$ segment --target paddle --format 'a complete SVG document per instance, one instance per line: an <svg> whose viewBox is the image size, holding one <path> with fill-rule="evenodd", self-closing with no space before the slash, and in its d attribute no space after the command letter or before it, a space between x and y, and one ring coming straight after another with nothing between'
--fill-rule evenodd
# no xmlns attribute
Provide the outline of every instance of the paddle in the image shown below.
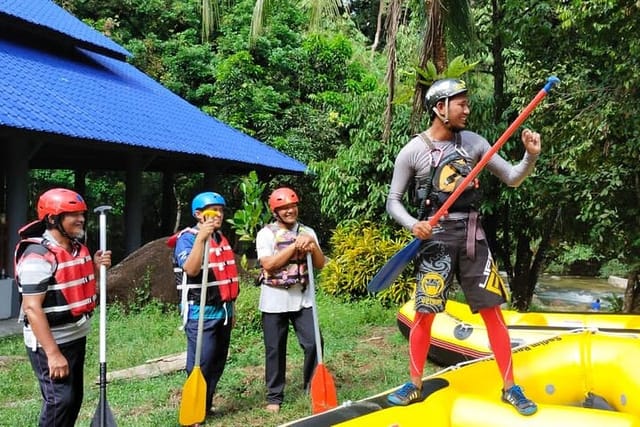
<svg viewBox="0 0 640 427"><path fill-rule="evenodd" d="M203 422L206 417L206 397L207 385L200 366L202 343L202 338L204 323L204 313L205 309L209 267L209 259L210 237L205 242L202 270L202 284L200 298L200 306L196 344L194 366L183 387L179 411L179 423L186 426ZM207 210L202 213L205 219L209 216L219 216L216 211Z"/></svg>
<svg viewBox="0 0 640 427"><path fill-rule="evenodd" d="M429 220L429 224L434 227L442 216L447 214L448 210L451 206L468 186L476 177L490 160L493 155L499 150L515 131L526 119L546 95L555 84L559 82L558 77L552 76L547 79L546 84L506 130L489 150L474 167L469 174L459 185L447 199L444 203ZM373 292L378 292L383 290L390 286L397 278L409 262L413 260L417 254L420 248L421 240L415 237L411 242L391 257L389 261L385 264L367 286L368 291Z"/></svg>
<svg viewBox="0 0 640 427"><path fill-rule="evenodd" d="M312 298L312 308L317 357L318 362L311 380L310 390L313 414L320 413L337 406L337 393L333 378L329 371L323 363L322 356L322 349L317 310L317 306L312 258L310 251L307 255L307 260L310 290Z"/></svg>
<svg viewBox="0 0 640 427"><path fill-rule="evenodd" d="M116 422L107 401L106 390L107 381L106 376L106 312L107 308L106 303L106 266L100 264L100 278L99 282L100 304L99 343L99 353L100 375L99 374L100 390L99 403L91 423L91 427L116 427ZM102 252L106 251L106 213L113 208L110 206L101 206L94 209L94 212L99 213L99 245Z"/></svg>

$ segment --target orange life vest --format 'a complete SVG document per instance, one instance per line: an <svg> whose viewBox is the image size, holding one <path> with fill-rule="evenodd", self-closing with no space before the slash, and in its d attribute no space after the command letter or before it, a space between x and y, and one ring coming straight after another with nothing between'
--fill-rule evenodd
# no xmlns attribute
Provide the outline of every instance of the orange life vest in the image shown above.
<svg viewBox="0 0 640 427"><path fill-rule="evenodd" d="M221 233L216 233L218 239L211 238L209 252L209 270L207 288L207 305L218 305L225 302L234 301L237 297L239 293L239 281L237 268L233 251L225 236ZM181 271L181 269L176 268L176 283L178 288L183 294L182 300L184 301L186 292L186 301L192 301L199 302L202 285L202 271L196 277L190 277ZM177 239L185 232L196 234L198 230L193 228L186 228L177 235Z"/></svg>

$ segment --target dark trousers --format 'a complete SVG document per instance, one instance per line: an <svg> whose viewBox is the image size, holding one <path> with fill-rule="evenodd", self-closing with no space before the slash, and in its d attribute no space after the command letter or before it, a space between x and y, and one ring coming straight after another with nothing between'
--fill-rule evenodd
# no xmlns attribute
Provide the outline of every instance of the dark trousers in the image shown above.
<svg viewBox="0 0 640 427"><path fill-rule="evenodd" d="M304 352L303 375L303 388L307 390L317 362L315 339L312 308L305 308L296 312L274 313L262 313L263 334L265 347L265 376L267 391L267 403L282 404L284 397L284 390L286 378L286 363L288 328L290 323L292 324L300 346Z"/></svg>
<svg viewBox="0 0 640 427"><path fill-rule="evenodd" d="M40 414L39 427L74 427L77 418L80 410L83 398L83 379L86 345L86 337L71 342L59 345L60 350L67 360L69 365L69 376L61 380L51 380L49 373L48 359L42 348L38 348L35 352L27 347L27 352L34 372L39 382L43 403Z"/></svg>
<svg viewBox="0 0 640 427"><path fill-rule="evenodd" d="M208 414L212 405L212 399L215 393L219 381L223 373L226 364L230 342L232 326L232 319L228 318L225 326L225 319L221 319L205 320L203 328L200 368L207 384L206 401L206 410ZM195 356L198 324L198 320L191 320L190 318L185 327L185 331L187 339L187 351L186 370L188 375L192 372L195 362Z"/></svg>

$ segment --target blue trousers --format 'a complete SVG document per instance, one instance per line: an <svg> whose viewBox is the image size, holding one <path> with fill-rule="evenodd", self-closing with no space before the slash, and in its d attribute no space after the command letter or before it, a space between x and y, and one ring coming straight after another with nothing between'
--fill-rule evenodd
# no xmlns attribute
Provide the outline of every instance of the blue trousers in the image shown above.
<svg viewBox="0 0 640 427"><path fill-rule="evenodd" d="M34 372L39 382L43 403L40 414L39 427L74 427L77 418L80 410L83 398L83 383L86 342L86 337L71 342L59 345L60 350L67 360L69 365L69 376L61 380L52 380L49 374L48 359L42 348L38 348L35 352L27 347L27 353Z"/></svg>
<svg viewBox="0 0 640 427"><path fill-rule="evenodd" d="M216 390L217 385L223 373L225 367L229 349L232 326L232 319L228 318L225 326L225 319L204 320L202 340L202 348L200 368L207 384L206 403L206 410L208 414L212 406L212 400ZM191 374L195 363L195 356L198 324L198 320L189 319L185 327L185 331L187 339L187 354L186 367L187 375Z"/></svg>

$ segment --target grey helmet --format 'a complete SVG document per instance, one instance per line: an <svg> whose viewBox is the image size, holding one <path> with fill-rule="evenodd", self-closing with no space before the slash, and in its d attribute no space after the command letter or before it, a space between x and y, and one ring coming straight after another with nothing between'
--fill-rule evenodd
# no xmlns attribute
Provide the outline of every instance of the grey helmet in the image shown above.
<svg viewBox="0 0 640 427"><path fill-rule="evenodd" d="M467 92L467 88L466 84L463 80L451 78L444 79L435 81L429 88L425 96L425 102L427 110L431 112L436 105L438 101L452 97L459 94Z"/></svg>

